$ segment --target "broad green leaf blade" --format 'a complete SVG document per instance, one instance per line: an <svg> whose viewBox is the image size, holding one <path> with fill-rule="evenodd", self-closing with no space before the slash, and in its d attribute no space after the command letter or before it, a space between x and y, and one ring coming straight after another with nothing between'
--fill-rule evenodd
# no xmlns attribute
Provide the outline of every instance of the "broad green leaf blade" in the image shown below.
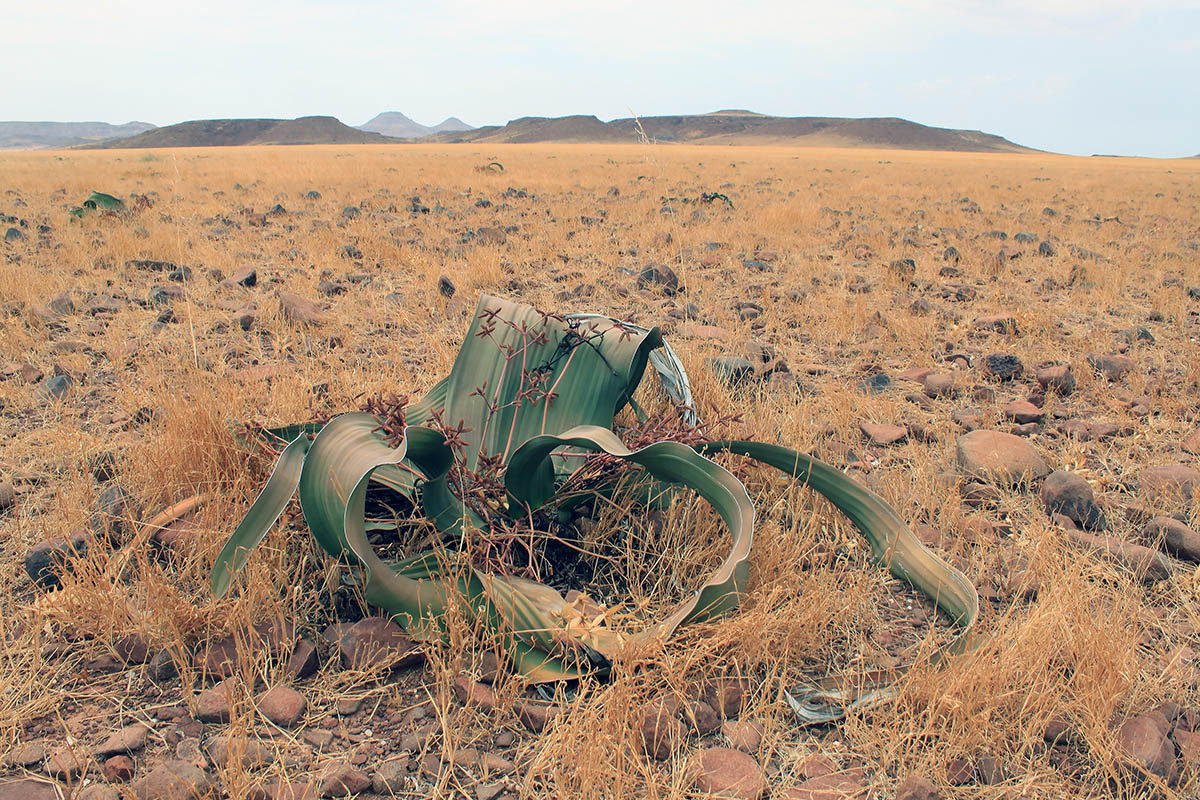
<svg viewBox="0 0 1200 800"><path fill-rule="evenodd" d="M403 461L397 464L386 464L379 467L372 473L372 480L403 495L415 504L418 497L418 487L423 485L423 504L426 515L436 520L441 518L438 512L431 512L429 507L439 508L449 502L443 498L451 497L445 487L445 476L452 463L452 455L443 435L434 430L408 425L405 430L407 453Z"/></svg>
<svg viewBox="0 0 1200 800"><path fill-rule="evenodd" d="M268 481L229 540L218 555L211 576L211 587L215 596L220 597L227 592L235 574L243 568L251 553L278 520L297 489L309 444L309 440L302 435L292 440L282 453Z"/></svg>
<svg viewBox="0 0 1200 800"><path fill-rule="evenodd" d="M445 386L445 402L440 410L443 422L452 428L464 426L465 467L474 469L481 453L506 457L531 436L558 433L581 424L610 427L617 412L627 403L641 380L650 352L662 343L658 328L639 331L605 318L571 321L543 313L531 307L484 295Z"/></svg>
<svg viewBox="0 0 1200 800"><path fill-rule="evenodd" d="M359 412L351 412L334 418L322 429L310 447L299 482L300 500L305 519L318 542L325 551L335 557L343 557L349 550L345 529L346 508L361 478L381 465L401 463L406 453L405 443L393 450L378 432L379 422L374 416ZM360 516L359 525L364 524Z"/></svg>
<svg viewBox="0 0 1200 800"><path fill-rule="evenodd" d="M695 426L698 422L698 417L695 411L695 403L686 371L680 359L668 342L663 340L660 347L649 353L649 365L653 367L666 393L682 410L685 422ZM619 322L614 318L592 312L566 315L567 320L605 319L613 322ZM624 327L647 335L650 330L627 322L620 322Z"/></svg>
<svg viewBox="0 0 1200 800"><path fill-rule="evenodd" d="M631 450L609 429L596 426L577 426L557 436L546 435L530 438L511 456L505 484L512 504L534 509L541 507L554 495L554 475L550 457L556 448L571 446L608 454L640 465L660 481L686 486L696 491L713 506L729 528L732 538L731 553L694 596L648 634L667 637L681 624L717 616L735 609L747 585L749 573L748 558L753 536L754 508L743 485L727 470L685 445L671 441L658 442L635 451Z"/></svg>
<svg viewBox="0 0 1200 800"><path fill-rule="evenodd" d="M803 453L782 446L748 441L723 441L709 443L698 448L701 453L729 452L751 457L790 475L823 495L849 518L868 540L875 560L897 577L909 583L934 601L960 628L960 634L932 657L934 663L972 648L975 644L973 627L978 617L978 596L974 587L961 572L953 568L921 543L899 516L886 502L830 465ZM846 689L841 678L833 678L800 687L785 696L804 724L824 723L839 718L853 708L861 708L889 698L897 675L877 673L869 676L856 689Z"/></svg>

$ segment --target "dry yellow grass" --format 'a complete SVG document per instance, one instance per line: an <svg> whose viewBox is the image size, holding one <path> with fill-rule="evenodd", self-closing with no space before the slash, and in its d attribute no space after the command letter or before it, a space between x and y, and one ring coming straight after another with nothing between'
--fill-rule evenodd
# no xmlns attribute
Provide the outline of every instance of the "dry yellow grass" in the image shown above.
<svg viewBox="0 0 1200 800"><path fill-rule="evenodd" d="M397 679L342 670L331 660L299 686L310 702L306 725L338 734L327 748L261 724L248 701L254 680L279 681L283 665L250 647L239 665L242 701L230 731L269 740L272 755L263 770L221 765L213 771L232 798L282 774L304 781L330 759L362 753L369 769L390 757L414 707L426 702L436 724L425 750L496 749L514 762L513 795L550 798L691 797L696 739L683 739L662 763L640 754L635 726L645 705L664 693L688 694L716 676L746 676L754 687L742 716L762 720L766 734L758 754L775 798L802 781L809 756L824 753L885 799L907 775L922 775L956 798L1198 796L1197 765L1185 766L1175 787L1129 769L1114 748L1114 724L1168 701L1200 711L1196 652L1198 573L1183 561L1169 580L1147 586L1071 544L1032 492L1004 492L982 509L964 506L954 462L955 410L978 408L987 427L1008 430L1003 405L1038 388L1030 373L1041 363L1071 363L1080 385L1032 442L1053 466L1084 474L1108 509L1113 535L1133 540L1139 532L1136 479L1143 466L1197 461L1179 448L1200 417L1199 301L1187 289L1200 285L1200 162L809 149L576 145L253 148L0 154L0 212L29 220L25 239L0 245L0 362L68 372L78 381L66 400L46 402L17 374L0 380L0 479L17 483L16 504L0 517L0 754L36 739L88 747L132 718L155 724L138 774L173 750L172 727L155 710L189 703L202 682L188 654L253 623L285 618L313 637L354 599L339 570L294 527L273 532L249 565L242 591L217 603L205 584L212 559L263 482L269 463L234 442L241 422L288 423L355 408L364 392L422 393L448 370L479 292L501 294L551 310L603 312L644 324L662 323L690 370L702 407L743 413L743 435L809 450L861 477L910 520L941 531L944 551L981 588L986 646L937 672L919 666L903 683L900 699L828 729L797 729L779 693L798 677L916 661L942 633L908 592L871 565L851 526L806 492L751 475L760 521L750 593L738 615L683 632L605 682L587 682L559 698L568 710L539 737L523 730L513 710L521 682L501 679L495 713L460 707L450 689L456 676L480 671L487 642L461 625L419 672ZM57 593L36 590L21 565L30 546L86 528L100 488L88 467L101 452L114 455L120 482L150 514L197 493L211 494L180 557L163 557L143 530L123 549L82 558ZM705 356L738 352L745 339L770 344L791 366L803 391L770 383L732 392L706 373ZM912 366L955 371L944 359L966 353L976 366L956 372L964 387L991 386L996 395L912 403L896 373ZM116 641L131 633L174 655L181 677L158 687L136 669L103 669ZM721 545L718 527L702 523L690 544L683 508L668 516L661 541L685 544L678 573L691 579ZM126 264L133 259L166 259L194 271L165 326L146 294L167 276ZM130 220L66 215L91 191L149 194L155 205ZM280 289L329 303L326 324L298 330L277 313ZM883 448L864 443L859 422L921 424L935 439ZM673 299L637 290L634 274L650 262L671 265L688 291ZM998 782L949 787L949 762L990 757L1004 766ZM408 796L470 794L477 769L430 779L414 771ZM1015 385L988 381L978 363L993 351L1017 355L1027 372ZM1126 433L1094 442L1056 434L1060 420L1115 421ZM1127 349L1136 369L1114 384L1092 371L1086 355ZM1016 317L1017 336L972 330L975 316L1003 312ZM229 275L245 264L259 269L255 290L221 287L213 272ZM1042 736L1054 716L1070 723L1073 744L1052 750ZM482 226L512 226L503 245L463 239ZM39 306L68 291L77 311L55 320ZM723 338L687 336L685 315L724 328ZM234 309L256 301L258 320L249 333L230 323ZM85 307L92 296L113 296L122 310L94 318ZM858 384L878 371L894 377L890 391L866 395ZM961 277L939 276L947 245L962 251ZM1022 230L1054 243L1053 258L1010 238ZM915 286L888 269L898 257L916 260ZM1027 567L1037 596L1013 590L1009 577ZM241 211L266 212L279 202L287 211L257 226ZM1125 343L1119 334L1146 325L1157 341ZM337 700L365 696L365 712L338 714ZM943 296L949 282L975 289L969 302ZM734 205L696 203L703 191L726 193ZM733 305L755 301L762 315L743 321ZM346 293L322 298L319 281L343 282ZM458 287L450 301L437 291L443 273ZM634 553L631 574L660 575ZM766 272L742 264L774 250ZM498 731L518 733L511 748L494 746ZM999 535L981 536L980 520L1005 527ZM361 250L361 264L339 254L345 244ZM409 213L413 194L433 211ZM1182 504L1154 511L1200 515ZM848 290L860 275L871 291ZM503 173L475 168L499 160ZM996 260L1001 246L1022 256Z"/></svg>

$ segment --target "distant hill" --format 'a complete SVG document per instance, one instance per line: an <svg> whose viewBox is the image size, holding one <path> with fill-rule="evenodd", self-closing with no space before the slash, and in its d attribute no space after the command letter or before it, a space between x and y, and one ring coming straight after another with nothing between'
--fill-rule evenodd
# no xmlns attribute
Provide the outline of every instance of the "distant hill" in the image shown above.
<svg viewBox="0 0 1200 800"><path fill-rule="evenodd" d="M742 110L724 110L708 114L617 119L606 123L593 116L580 115L556 118L528 117L513 120L503 126L487 126L464 132L438 134L430 137L431 141L497 143L567 142L637 142L644 135L653 141L699 144L726 144L730 145L773 144L807 146L858 147L985 152L1034 152L1001 137L978 131L936 128L897 118L863 118L775 117Z"/></svg>
<svg viewBox="0 0 1200 800"><path fill-rule="evenodd" d="M0 149L34 149L64 147L94 141L133 136L155 128L155 126L145 122L133 122L117 125L101 122L0 121Z"/></svg>
<svg viewBox="0 0 1200 800"><path fill-rule="evenodd" d="M83 146L88 149L197 147L220 146L329 144L388 143L398 140L376 133L366 132L348 126L331 116L310 116L291 120L269 119L244 119L198 120L158 128L129 138L110 140Z"/></svg>
<svg viewBox="0 0 1200 800"><path fill-rule="evenodd" d="M363 125L357 126L359 130L378 133L395 138L419 138L439 133L470 131L474 129L456 117L450 117L435 126L429 127L416 122L402 113L394 111L380 113Z"/></svg>

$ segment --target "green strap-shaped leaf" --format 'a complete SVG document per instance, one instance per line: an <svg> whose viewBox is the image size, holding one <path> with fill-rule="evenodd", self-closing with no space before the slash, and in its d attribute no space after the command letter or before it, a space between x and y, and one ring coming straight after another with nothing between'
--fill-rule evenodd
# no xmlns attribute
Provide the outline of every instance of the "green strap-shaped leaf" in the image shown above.
<svg viewBox="0 0 1200 800"><path fill-rule="evenodd" d="M649 353L648 363L655 371L666 393L679 407L685 421L691 425L697 425L699 420L695 410L695 403L686 371L677 354L666 340L661 340L661 346ZM591 313L578 313L565 316L569 320L604 319L614 323L619 321L606 315ZM624 328L648 335L651 330L626 322L619 322Z"/></svg>
<svg viewBox="0 0 1200 800"><path fill-rule="evenodd" d="M218 555L211 576L211 589L218 598L226 593L235 574L243 568L252 552L278 520L297 489L305 459L310 443L305 436L299 435L284 449L268 481L229 540Z"/></svg>
<svg viewBox="0 0 1200 800"><path fill-rule="evenodd" d="M751 457L790 475L823 495L849 518L868 540L875 560L927 596L960 627L960 634L931 657L938 664L947 656L964 652L975 645L973 628L978 616L978 596L974 587L962 573L952 567L921 543L899 516L886 502L830 465L803 453L782 446L749 441L720 441L702 445L697 449L703 453L731 452ZM836 677L797 687L784 695L801 721L806 724L825 723L844 716L849 710L863 708L892 697L897 673L876 672L864 677L851 689L844 678Z"/></svg>
<svg viewBox="0 0 1200 800"><path fill-rule="evenodd" d="M640 465L658 480L692 488L712 505L729 528L732 538L731 553L692 598L647 634L667 637L682 623L719 616L736 608L748 582L748 558L753 536L754 508L743 485L727 470L685 445L671 441L658 442L635 451L630 449L609 429L596 426L579 426L557 435L544 435L531 438L512 455L506 476L506 486L511 503L535 510L546 503L554 494L554 472L550 457L555 449L570 446L608 454Z"/></svg>
<svg viewBox="0 0 1200 800"><path fill-rule="evenodd" d="M439 384L440 410L426 400L416 405L410 424L423 425L417 415L438 410L446 424L453 428L463 424L464 467L474 470L481 452L506 457L529 438L542 434L556 434L580 424L610 426L616 413L629 401L641 380L651 351L662 344L659 329L633 329L606 318L569 321L508 300L483 295L445 386Z"/></svg>

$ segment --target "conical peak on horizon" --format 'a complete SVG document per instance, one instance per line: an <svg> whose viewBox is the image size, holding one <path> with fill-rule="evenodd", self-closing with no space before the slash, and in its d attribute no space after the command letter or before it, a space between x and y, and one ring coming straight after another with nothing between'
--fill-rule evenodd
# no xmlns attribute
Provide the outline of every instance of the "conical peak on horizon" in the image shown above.
<svg viewBox="0 0 1200 800"><path fill-rule="evenodd" d="M362 125L357 126L359 130L377 133L396 138L419 138L433 134L466 131L473 130L473 126L468 125L452 115L434 126L427 126L413 120L402 112L396 111L384 111Z"/></svg>

